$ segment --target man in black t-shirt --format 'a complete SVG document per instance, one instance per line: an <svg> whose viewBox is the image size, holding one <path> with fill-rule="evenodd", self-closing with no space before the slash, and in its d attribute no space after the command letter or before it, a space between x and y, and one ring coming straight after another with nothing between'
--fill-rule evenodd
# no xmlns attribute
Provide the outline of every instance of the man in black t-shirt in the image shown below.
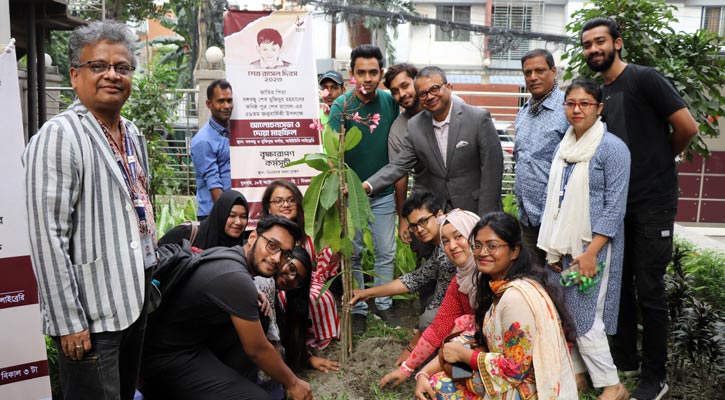
<svg viewBox="0 0 725 400"><path fill-rule="evenodd" d="M201 264L177 289L172 298L163 300L172 302L164 310L162 315L155 315L147 329L141 371L144 395L150 399L267 399L271 396L256 384L256 366L282 384L294 399L312 399L311 385L297 377L285 364L280 354L266 338L259 316L256 288L252 277L257 275L269 277L278 273L283 262L288 259L295 242L301 239L301 229L293 222L285 218L274 216L266 216L261 219L244 247L237 246L232 248L239 251L242 263L229 260L212 260Z"/></svg>
<svg viewBox="0 0 725 400"><path fill-rule="evenodd" d="M678 192L675 156L685 150L698 130L697 124L680 96L669 81L653 68L626 63L620 58L623 41L616 22L605 18L596 18L586 22L582 29L581 42L587 64L593 71L600 72L605 81L602 91L604 106L603 116L608 130L623 140L629 147L632 159L625 228L625 253L618 330L611 347L615 363L621 371L636 371L641 363L637 357L637 304L642 318L643 334L640 381L636 390L631 393L631 398L638 400L660 399L669 390L666 383L667 337L668 314L663 275L672 255L672 239Z"/></svg>

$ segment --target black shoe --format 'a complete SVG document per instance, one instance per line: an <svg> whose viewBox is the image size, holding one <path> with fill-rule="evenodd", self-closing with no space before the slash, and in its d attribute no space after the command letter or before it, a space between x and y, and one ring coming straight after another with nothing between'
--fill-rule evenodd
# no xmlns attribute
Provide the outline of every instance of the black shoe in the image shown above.
<svg viewBox="0 0 725 400"><path fill-rule="evenodd" d="M377 309L374 313L383 320L385 324L392 328L398 328L402 327L402 323L393 313L392 309L381 310Z"/></svg>
<svg viewBox="0 0 725 400"><path fill-rule="evenodd" d="M667 393L669 389L668 384L664 381L659 382L640 382L640 384L630 395L630 400L661 400Z"/></svg>
<svg viewBox="0 0 725 400"><path fill-rule="evenodd" d="M352 331L353 335L361 335L365 333L366 327L367 316L362 314L352 314Z"/></svg>

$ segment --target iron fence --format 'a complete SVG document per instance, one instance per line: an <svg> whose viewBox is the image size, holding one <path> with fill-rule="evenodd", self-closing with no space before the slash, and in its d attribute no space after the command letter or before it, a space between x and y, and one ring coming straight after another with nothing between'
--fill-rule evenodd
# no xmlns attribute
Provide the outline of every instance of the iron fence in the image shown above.
<svg viewBox="0 0 725 400"><path fill-rule="evenodd" d="M173 179L179 182L179 195L194 195L196 188L195 175L190 153L191 138L198 130L199 102L197 89L173 89L164 94L168 99L176 103L171 123L173 127L173 132L158 132L165 140L160 148L161 152L169 156L173 162L169 165L174 171ZM502 196L512 193L515 173L515 163L513 157L513 148L515 136L513 129L513 122L520 106L528 97L526 93L456 91L457 95L475 99L475 104L484 104L478 106L491 110L502 145L504 160L504 171L502 189ZM73 99L74 94L71 87L47 87L46 91L49 118L56 112L64 110ZM501 99L513 100L501 105Z"/></svg>

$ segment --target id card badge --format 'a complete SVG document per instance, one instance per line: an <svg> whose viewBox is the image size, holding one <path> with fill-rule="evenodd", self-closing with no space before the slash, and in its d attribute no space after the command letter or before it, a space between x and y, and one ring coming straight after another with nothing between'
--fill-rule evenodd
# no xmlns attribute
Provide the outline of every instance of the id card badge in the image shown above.
<svg viewBox="0 0 725 400"><path fill-rule="evenodd" d="M157 258L151 234L149 233L142 233L141 236L141 245L143 250L144 256L144 267L149 268L157 264Z"/></svg>

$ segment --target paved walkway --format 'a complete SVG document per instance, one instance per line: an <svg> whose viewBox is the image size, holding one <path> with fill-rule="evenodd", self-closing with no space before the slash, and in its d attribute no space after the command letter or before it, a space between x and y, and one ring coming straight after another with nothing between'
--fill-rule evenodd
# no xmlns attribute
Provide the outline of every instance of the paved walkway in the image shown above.
<svg viewBox="0 0 725 400"><path fill-rule="evenodd" d="M693 243L702 249L717 250L725 253L725 224L709 224L705 225L701 224L695 224L675 223L675 235L685 239Z"/></svg>

